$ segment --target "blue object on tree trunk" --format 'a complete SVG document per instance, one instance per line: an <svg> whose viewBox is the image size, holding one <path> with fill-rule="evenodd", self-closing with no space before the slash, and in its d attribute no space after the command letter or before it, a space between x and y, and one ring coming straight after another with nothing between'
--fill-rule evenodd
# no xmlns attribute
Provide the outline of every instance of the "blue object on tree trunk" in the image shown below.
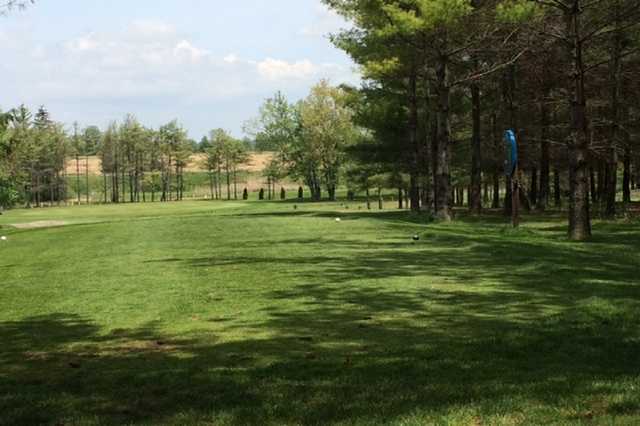
<svg viewBox="0 0 640 426"><path fill-rule="evenodd" d="M507 147L507 153L505 163L505 174L512 177L515 172L518 162L518 147L516 137L514 131L510 129L505 132L504 137L505 142Z"/></svg>

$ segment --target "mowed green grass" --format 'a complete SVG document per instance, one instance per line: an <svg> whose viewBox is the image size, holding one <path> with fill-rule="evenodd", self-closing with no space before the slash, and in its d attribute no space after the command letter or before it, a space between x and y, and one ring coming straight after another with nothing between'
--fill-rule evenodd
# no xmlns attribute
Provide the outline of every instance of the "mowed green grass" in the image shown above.
<svg viewBox="0 0 640 426"><path fill-rule="evenodd" d="M566 241L564 218L554 214L525 218L523 228L514 232L500 216L463 217L452 224L431 223L397 210L365 211L361 205L319 204L267 203L185 202L181 203L18 210L0 215L0 233L9 239L0 243L0 424L102 425L145 424L261 425L338 424L343 425L630 424L640 424L640 221L633 219L612 223L595 223L595 239L582 245ZM16 230L6 225L46 220L65 221L67 226Z"/></svg>

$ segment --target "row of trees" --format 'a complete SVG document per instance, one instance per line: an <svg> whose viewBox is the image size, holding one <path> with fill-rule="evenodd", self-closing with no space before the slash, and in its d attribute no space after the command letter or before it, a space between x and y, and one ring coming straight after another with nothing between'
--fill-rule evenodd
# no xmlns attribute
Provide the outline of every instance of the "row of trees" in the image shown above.
<svg viewBox="0 0 640 426"><path fill-rule="evenodd" d="M491 205L497 207L503 202L508 213L513 195L543 211L550 202L553 185L557 203L564 191L568 196L569 236L578 241L591 235L591 202L596 201L605 216L614 217L621 170L623 201L630 201L630 188L638 177L638 97L640 93L637 75L640 41L640 1L628 0L322 0L352 23L352 27L333 36L334 44L348 53L361 68L365 82L360 89L346 89L355 124L366 131L351 150L353 162L350 173L368 186L369 177L385 174L400 185L402 175L408 176L408 191L412 210L431 209L441 220L451 220L453 203L467 190L470 211L479 214L487 194L492 193ZM514 129L521 147L520 172L514 177L516 194L512 194L511 181L501 178L504 158L502 135L505 129Z"/></svg>
<svg viewBox="0 0 640 426"><path fill-rule="evenodd" d="M91 195L91 182L96 183L89 171L89 156L97 155L100 161L101 181L100 185L101 201L106 203L183 200L185 188L185 170L191 161L193 152L203 152L201 168L208 171L211 198L222 198L222 185L226 181L226 199L238 199L238 171L249 159L246 142L235 139L222 129L213 130L203 147L194 144L182 127L175 120L154 130L146 127L130 114L120 123L113 123L103 132L93 125L80 130L75 124L71 132L66 132L62 125L51 120L46 109L42 106L34 116L24 105L6 113L0 114L0 206L7 207L22 203L27 206L65 202L76 197L78 202L96 200ZM70 159L75 167L70 167L72 176L66 175Z"/></svg>
<svg viewBox="0 0 640 426"><path fill-rule="evenodd" d="M224 179L226 186L226 198L229 200L233 199L238 200L238 170L240 166L247 163L249 159L249 154L246 143L233 138L229 133L222 129L215 129L210 132L210 136L205 147L204 152L206 156L203 164L209 174L210 192L211 199L220 199L223 197L222 188Z"/></svg>

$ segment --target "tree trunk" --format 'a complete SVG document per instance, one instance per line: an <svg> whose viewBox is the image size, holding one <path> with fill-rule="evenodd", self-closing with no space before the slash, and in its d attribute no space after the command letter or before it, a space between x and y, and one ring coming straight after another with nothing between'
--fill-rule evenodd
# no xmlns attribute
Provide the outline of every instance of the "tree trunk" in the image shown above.
<svg viewBox="0 0 640 426"><path fill-rule="evenodd" d="M485 174L483 181L483 205L488 205L489 203L490 198L489 193L489 182Z"/></svg>
<svg viewBox="0 0 640 426"><path fill-rule="evenodd" d="M451 132L450 121L450 89L448 79L448 58L443 56L439 60L436 71L438 102L437 108L438 124L438 135L436 149L435 186L436 187L435 210L436 215L440 220L447 221L452 221L451 203L450 168L450 136Z"/></svg>
<svg viewBox="0 0 640 426"><path fill-rule="evenodd" d="M482 210L481 187L481 166L482 162L481 151L481 98L480 89L477 84L471 84L472 108L472 119L473 125L471 147L472 154L471 169L471 184L469 194L469 210L471 214L480 214Z"/></svg>
<svg viewBox="0 0 640 426"><path fill-rule="evenodd" d="M620 118L620 113L619 100L621 88L621 60L620 56L621 50L621 33L618 29L619 10L616 1L612 7L615 8L616 22L615 21L616 30L613 35L613 40L611 52L611 60L609 70L610 82L609 80L610 90L609 119L611 124L607 150L607 160L608 178L606 182L606 203L604 211L604 216L609 219L614 218L616 213L617 177L618 163L617 152L615 146L619 140Z"/></svg>
<svg viewBox="0 0 640 426"><path fill-rule="evenodd" d="M603 161L598 159L597 162L596 190L595 198L597 202L601 200L605 197L605 193L606 171L605 164Z"/></svg>
<svg viewBox="0 0 640 426"><path fill-rule="evenodd" d="M108 192L107 185L107 177L106 173L103 172L103 177L104 195L104 203L107 204L107 190Z"/></svg>
<svg viewBox="0 0 640 426"><path fill-rule="evenodd" d="M536 205L538 201L538 171L536 167L532 167L531 171L530 184L530 190L529 194L530 202L534 205Z"/></svg>
<svg viewBox="0 0 640 426"><path fill-rule="evenodd" d="M418 144L418 110L417 87L417 71L414 64L409 81L409 117L408 121L409 139L409 145L412 149L411 156L410 189L410 200L411 210L415 212L420 212L420 207L418 181L419 170L418 169L420 150Z"/></svg>
<svg viewBox="0 0 640 426"><path fill-rule="evenodd" d="M500 209L500 177L501 171L499 164L495 164L493 168L494 168L493 176L493 191L492 209ZM491 116L491 129L493 142L495 153L496 158L500 158L498 153L501 152L500 147L500 138L498 130L497 116L495 112Z"/></svg>
<svg viewBox="0 0 640 426"><path fill-rule="evenodd" d="M566 28L569 44L569 54L572 59L571 88L571 130L569 142L570 186L569 221L569 238L576 241L588 239L591 235L591 227L588 175L589 127L586 108L585 73L583 57L583 46L581 38L581 0L574 0L572 9L566 14Z"/></svg>
<svg viewBox="0 0 640 426"><path fill-rule="evenodd" d="M544 211L547 207L549 203L550 193L550 125L551 117L548 103L550 95L550 79L548 75L547 66L544 70L544 98L541 103L540 108L540 136L541 140L540 145L540 149L541 153L539 166L540 170L538 199L536 205L537 211Z"/></svg>
<svg viewBox="0 0 640 426"><path fill-rule="evenodd" d="M76 185L77 199L77 203L80 204L81 202L80 178L79 158L79 154L76 154Z"/></svg>
<svg viewBox="0 0 640 426"><path fill-rule="evenodd" d="M499 209L500 207L500 177L499 173L495 172L494 173L493 177L492 204L492 208L495 209Z"/></svg>
<svg viewBox="0 0 640 426"><path fill-rule="evenodd" d="M234 164L233 171L233 178L234 196L234 200L238 200L237 185L237 168Z"/></svg>
<svg viewBox="0 0 640 426"><path fill-rule="evenodd" d="M622 185L623 195L623 203L631 203L631 184L630 186L631 178L631 153L628 144L625 148L624 152L623 167L624 165L623 176L623 181Z"/></svg>
<svg viewBox="0 0 640 426"><path fill-rule="evenodd" d="M368 187L366 189L366 206L368 210L371 210L370 197L370 191Z"/></svg>
<svg viewBox="0 0 640 426"><path fill-rule="evenodd" d="M88 155L86 156L85 157L85 168L86 188L86 203L90 205L90 195L89 174L89 159Z"/></svg>
<svg viewBox="0 0 640 426"><path fill-rule="evenodd" d="M554 204L556 208L560 208L561 206L561 186L560 173L558 169L554 169Z"/></svg>
<svg viewBox="0 0 640 426"><path fill-rule="evenodd" d="M505 102L507 106L507 122L510 129L514 132L519 144L519 133L517 123L517 109L515 100L516 96L516 68L515 64L510 64L504 76L503 87L503 94ZM516 165L514 175L506 178L506 187L504 209L505 215L511 217L513 226L516 227L519 225L519 218L520 186L518 182L519 175L518 174L519 167Z"/></svg>
<svg viewBox="0 0 640 426"><path fill-rule="evenodd" d="M593 203L596 203L598 198L598 193L596 185L596 179L595 172L593 166L590 166L589 169L590 183L590 187L591 199Z"/></svg>

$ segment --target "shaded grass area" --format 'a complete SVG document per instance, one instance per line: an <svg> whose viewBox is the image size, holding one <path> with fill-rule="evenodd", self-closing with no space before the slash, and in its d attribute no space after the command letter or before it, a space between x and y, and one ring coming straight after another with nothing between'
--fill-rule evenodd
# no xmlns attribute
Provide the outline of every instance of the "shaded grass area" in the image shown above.
<svg viewBox="0 0 640 426"><path fill-rule="evenodd" d="M11 232L8 244L0 245L0 424L570 424L595 423L636 424L640 421L640 224L636 221L596 223L594 240L584 245L566 242L564 220L554 213L526 218L527 226L512 231L498 214L475 219L460 214L455 224L427 223L423 218L396 211L370 212L322 204L244 203L233 209L216 209L217 203L194 204L191 212L171 203L162 210L78 226ZM14 211L1 219L10 223L31 212ZM87 216L104 214L87 208Z"/></svg>

